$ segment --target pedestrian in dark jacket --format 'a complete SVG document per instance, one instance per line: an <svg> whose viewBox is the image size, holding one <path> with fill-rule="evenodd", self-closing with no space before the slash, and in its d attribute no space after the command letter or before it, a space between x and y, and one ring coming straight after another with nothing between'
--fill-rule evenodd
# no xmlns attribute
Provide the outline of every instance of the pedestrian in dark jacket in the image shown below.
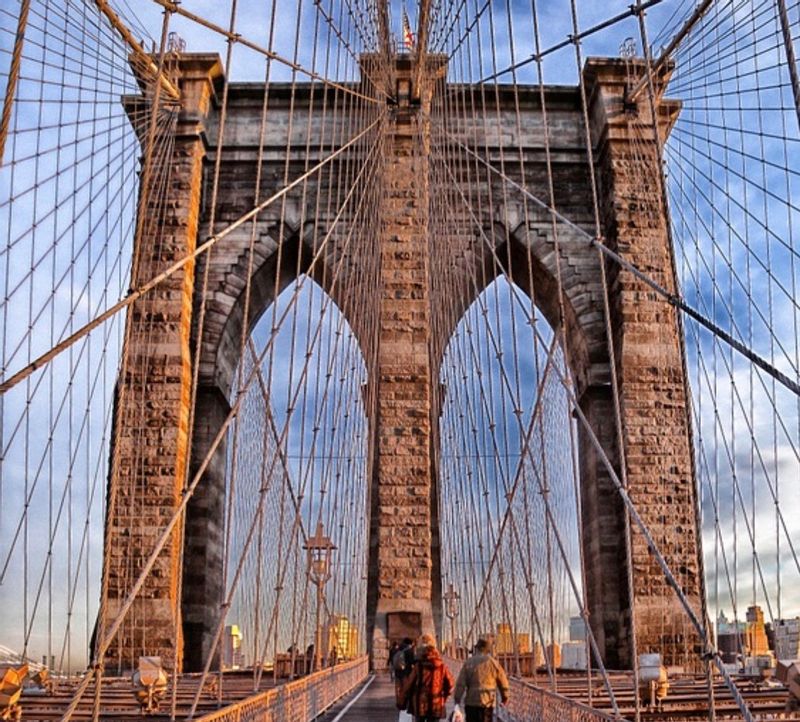
<svg viewBox="0 0 800 722"><path fill-rule="evenodd" d="M446 717L446 701L452 692L454 682L452 674L444 663L436 647L434 638L430 635L422 635L417 646L417 655L411 673L404 683L404 689L407 711L413 715L415 722L434 722Z"/></svg>
<svg viewBox="0 0 800 722"><path fill-rule="evenodd" d="M405 710L406 706L404 694L404 682L411 673L415 657L414 646L411 638L406 637L402 641L399 647L394 653L390 661L395 687L396 705L398 709Z"/></svg>
<svg viewBox="0 0 800 722"><path fill-rule="evenodd" d="M391 680L395 680L395 676L393 662L394 656L400 648L400 644L396 641L391 644L389 649L388 654L387 666Z"/></svg>

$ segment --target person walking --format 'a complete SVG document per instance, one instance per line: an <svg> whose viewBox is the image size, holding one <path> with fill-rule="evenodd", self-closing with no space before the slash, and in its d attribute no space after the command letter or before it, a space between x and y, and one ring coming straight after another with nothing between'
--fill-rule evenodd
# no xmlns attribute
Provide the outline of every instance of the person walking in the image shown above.
<svg viewBox="0 0 800 722"><path fill-rule="evenodd" d="M407 710L413 717L415 722L437 722L446 716L446 702L453 689L453 676L442 659L432 635L424 634L417 643L415 659L411 672L403 684L403 692Z"/></svg>
<svg viewBox="0 0 800 722"><path fill-rule="evenodd" d="M456 682L454 694L455 702L459 705L463 697L466 718L466 722L493 722L497 694L499 692L502 705L507 704L509 697L509 685L507 677L502 667L492 655L489 641L480 638L475 646L475 653L463 665Z"/></svg>
<svg viewBox="0 0 800 722"><path fill-rule="evenodd" d="M398 648L393 654L390 661L393 677L395 684L395 691L396 705L399 710L405 710L406 706L404 687L404 683L406 679L412 671L413 664L415 659L414 646L411 638L407 637L403 639Z"/></svg>
<svg viewBox="0 0 800 722"><path fill-rule="evenodd" d="M395 640L391 645L388 652L387 668L388 668L390 678L393 682L395 678L393 662L394 656L400 648L400 644Z"/></svg>

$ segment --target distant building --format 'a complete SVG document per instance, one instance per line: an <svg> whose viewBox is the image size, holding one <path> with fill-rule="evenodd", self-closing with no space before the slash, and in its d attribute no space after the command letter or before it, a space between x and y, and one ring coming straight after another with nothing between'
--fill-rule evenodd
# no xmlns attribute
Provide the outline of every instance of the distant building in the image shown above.
<svg viewBox="0 0 800 722"><path fill-rule="evenodd" d="M724 611L720 611L717 621L717 646L723 661L728 664L735 664L740 656L746 654L745 639L746 623L742 622L730 622L725 615Z"/></svg>
<svg viewBox="0 0 800 722"><path fill-rule="evenodd" d="M586 631L586 624L584 619L580 616L570 617L569 628L569 641L585 641L587 636Z"/></svg>
<svg viewBox="0 0 800 722"><path fill-rule="evenodd" d="M747 621L745 633L745 645L749 656L767 655L770 651L764 621L764 616L760 606L755 605L747 608L746 617Z"/></svg>
<svg viewBox="0 0 800 722"><path fill-rule="evenodd" d="M727 634L734 635L737 631L741 634L744 633L746 626L746 622L735 621L729 621L724 611L720 611L717 621L717 633L725 635Z"/></svg>
<svg viewBox="0 0 800 722"><path fill-rule="evenodd" d="M244 654L242 648L242 644L243 636L238 625L226 625L222 652L224 666L229 669L238 669L245 666Z"/></svg>
<svg viewBox="0 0 800 722"><path fill-rule="evenodd" d="M587 650L586 643L581 641L571 641L561 644L561 668L565 669L582 670L587 669Z"/></svg>
<svg viewBox="0 0 800 722"><path fill-rule="evenodd" d="M746 622L730 622L722 611L717 620L717 646L725 663L735 663L742 658L769 655L770 651L770 644L764 619L764 613L759 605L749 606L746 613Z"/></svg>
<svg viewBox="0 0 800 722"><path fill-rule="evenodd" d="M560 668L562 665L562 649L561 645L557 643L553 644L548 644L544 649L539 641L536 641L533 646L533 666L538 669L546 667L551 664L553 668Z"/></svg>
<svg viewBox="0 0 800 722"><path fill-rule="evenodd" d="M331 653L335 646L335 654L338 661L355 658L359 653L359 637L357 629L345 615L333 615L329 623L324 626L322 632L323 647L322 652L326 660L332 658Z"/></svg>
<svg viewBox="0 0 800 722"><path fill-rule="evenodd" d="M796 617L792 619L786 619L776 620L774 624L774 649L777 659L782 660L793 660L800 659L800 617Z"/></svg>
<svg viewBox="0 0 800 722"><path fill-rule="evenodd" d="M504 655L517 653L522 654L527 654L531 651L530 640L530 635L527 633L519 633L513 634L510 624L497 624L497 635L482 635L488 639L493 638L494 642L494 653L498 655Z"/></svg>

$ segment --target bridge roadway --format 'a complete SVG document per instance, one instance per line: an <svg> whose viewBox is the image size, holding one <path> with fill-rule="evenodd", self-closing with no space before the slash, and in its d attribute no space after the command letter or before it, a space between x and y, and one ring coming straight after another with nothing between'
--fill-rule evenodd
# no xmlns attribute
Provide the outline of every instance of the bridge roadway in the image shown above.
<svg viewBox="0 0 800 722"><path fill-rule="evenodd" d="M395 707L393 683L383 671L356 683L353 689L313 722L399 722L399 714ZM573 710L564 708L563 704L581 703L587 705L578 710L581 720L600 722L611 720L611 704L603 682L594 672L591 682L591 698L587 698L586 675L560 672L558 676L558 700L544 690L549 697L540 701L559 708L551 719L570 719ZM642 711L641 720L649 722L707 722L709 702L707 682L702 676L688 676L672 678L668 696L661 711ZM252 697L252 670L225 673L222 684L224 702L221 710L215 683L210 684L201 696L197 718L222 722L238 719L236 707ZM755 686L745 679L736 682L749 707L760 722L800 722L800 712L785 713L786 691L782 686ZM101 722L140 722L143 718L131 691L130 680L125 678L105 679L102 690ZM74 683L61 685L49 695L22 696L23 722L58 722L72 699ZM636 714L630 673L617 672L609 675L623 720L633 720ZM511 677L515 719L534 718L530 681ZM715 679L715 707L718 720L741 722L742 718L729 692L719 679ZM177 719L184 720L197 690L198 675L185 675L180 678L177 694ZM262 678L261 693L283 689L291 693L293 684L301 694L306 678L277 684L267 674ZM90 686L72 718L76 722L88 722L93 719L92 711L94 691ZM146 717L153 722L167 722L170 718L167 695L160 712ZM346 674L361 675L364 660L342 664ZM280 701L272 710L276 720L286 720L285 709ZM350 687L357 678L345 685Z"/></svg>
<svg viewBox="0 0 800 722"><path fill-rule="evenodd" d="M358 685L354 691L341 700L316 722L398 722L400 715L395 705L394 685L387 673L381 672L370 676L364 684Z"/></svg>
<svg viewBox="0 0 800 722"><path fill-rule="evenodd" d="M314 722L398 722L399 715L394 703L394 686L387 673L383 672L371 676ZM708 722L709 698L705 678L689 677L680 680L674 680L663 710L642 710L641 719L648 722ZM800 712L784 712L786 693L782 688L758 687L743 681L739 690L747 700L749 707L763 722L800 722ZM614 673L611 679L620 704L623 720L635 720L635 714L629 673ZM729 722L743 722L742 717L730 696L729 691L716 679L715 690L717 719ZM566 674L560 681L564 695L586 703L584 683L585 677ZM602 714L611 715L611 705L599 680L595 679L593 699L598 711L597 718L584 714L580 719L612 719ZM452 698L448 704L448 715L452 708ZM512 696L514 692L516 680L512 680Z"/></svg>

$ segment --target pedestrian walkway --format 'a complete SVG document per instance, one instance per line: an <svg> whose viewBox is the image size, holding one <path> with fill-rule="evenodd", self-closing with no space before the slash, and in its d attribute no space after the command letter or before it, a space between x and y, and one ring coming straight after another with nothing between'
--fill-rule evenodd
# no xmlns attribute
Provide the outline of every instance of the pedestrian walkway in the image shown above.
<svg viewBox="0 0 800 722"><path fill-rule="evenodd" d="M367 682L357 687L354 692L346 697L320 718L319 722L398 722L399 713L395 705L394 684L384 672L369 678Z"/></svg>

